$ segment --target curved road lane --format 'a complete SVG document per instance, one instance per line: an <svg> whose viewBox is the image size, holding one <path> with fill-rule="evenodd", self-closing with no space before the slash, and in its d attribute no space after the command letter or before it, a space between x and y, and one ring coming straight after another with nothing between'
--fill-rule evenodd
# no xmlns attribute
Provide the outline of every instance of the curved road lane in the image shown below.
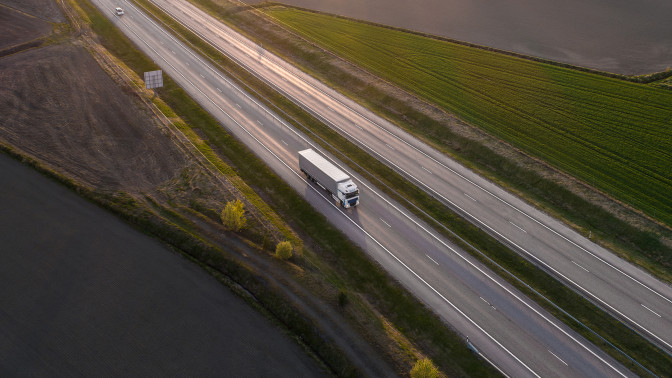
<svg viewBox="0 0 672 378"><path fill-rule="evenodd" d="M309 139L289 126L235 86L217 70L160 28L131 4L123 2L126 15L117 18L112 11L120 3L109 0L93 0L95 4L125 33L205 108L216 117L227 130L245 143L279 175L346 234L413 293L462 334L488 359L510 376L627 376L631 373L555 319L505 282L444 239L435 235L432 231L396 204L377 192L373 186L356 175L351 175L362 189L362 206L344 211L322 190L308 183L298 169L298 151L310 147L319 150ZM325 154L330 159L348 171L340 162Z"/></svg>

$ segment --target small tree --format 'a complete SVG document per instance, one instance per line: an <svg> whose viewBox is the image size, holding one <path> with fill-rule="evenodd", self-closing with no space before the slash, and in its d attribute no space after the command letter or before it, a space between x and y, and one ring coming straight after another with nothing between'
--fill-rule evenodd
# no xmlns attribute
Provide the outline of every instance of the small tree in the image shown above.
<svg viewBox="0 0 672 378"><path fill-rule="evenodd" d="M292 257L292 246L290 242L288 241L282 241L284 242L279 242L276 247L275 256L283 260L286 260Z"/></svg>
<svg viewBox="0 0 672 378"><path fill-rule="evenodd" d="M237 198L235 202L228 202L223 210L222 209L221 216L222 222L224 226L227 230L235 231L236 232L241 230L246 224L247 220L244 215L245 211L244 208L244 204L239 200Z"/></svg>
<svg viewBox="0 0 672 378"><path fill-rule="evenodd" d="M421 360L418 360L410 372L410 376L413 378L439 378L439 372L438 368L434 365L430 359L425 358Z"/></svg>

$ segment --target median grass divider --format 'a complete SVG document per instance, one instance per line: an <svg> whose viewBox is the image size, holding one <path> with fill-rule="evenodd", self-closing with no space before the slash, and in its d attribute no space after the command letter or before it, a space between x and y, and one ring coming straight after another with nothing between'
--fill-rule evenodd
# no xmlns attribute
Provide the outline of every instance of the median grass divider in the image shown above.
<svg viewBox="0 0 672 378"><path fill-rule="evenodd" d="M370 303L376 303L376 309L434 360L447 374L458 376L494 376L498 373L468 349L463 339L448 329L442 321L401 287L376 264L369 260L363 252L335 229L297 193L276 175L240 142L226 133L214 118L203 110L178 86L168 77L164 77L165 88L160 91L160 96L186 124L181 126L190 128L249 185L257 190L266 201L291 224L299 228L319 250L321 258L337 271L349 291L358 292ZM227 258L226 253L176 224L189 228L187 219L174 219L180 215L168 209L158 209L166 218L159 217L129 197L120 194L108 201L103 198L94 198L139 228L168 242L206 266L225 275L254 295L254 299L295 334L339 376L356 376L358 372L337 348L322 337L317 329L294 309L283 296L275 293L262 276ZM157 68L87 0L72 0L87 14L92 27L105 47L137 73ZM150 201L153 207L158 206L154 201Z"/></svg>
<svg viewBox="0 0 672 378"><path fill-rule="evenodd" d="M327 150L340 157L360 174L375 183L391 197L402 203L406 202L411 211L429 223L433 224L449 238L457 243L570 326L585 337L604 349L630 369L641 374L648 374L647 369L643 369L612 347L618 348L657 374L672 373L672 358L613 317L606 316L602 310L504 246L484 232L455 214L447 210L445 206L332 130L301 108L287 99L265 83L246 71L145 0L135 0L172 29L176 35L191 44L215 62L235 80L256 95L258 99L278 112L296 127L310 135ZM214 7L208 10L215 14L222 10L212 3L206 2ZM314 232L322 233L306 224L301 224ZM236 12L224 12L235 19Z"/></svg>

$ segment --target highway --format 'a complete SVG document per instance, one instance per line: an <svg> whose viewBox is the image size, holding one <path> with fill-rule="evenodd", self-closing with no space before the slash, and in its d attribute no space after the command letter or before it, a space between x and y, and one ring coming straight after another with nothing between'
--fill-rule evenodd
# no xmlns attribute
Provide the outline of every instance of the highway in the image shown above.
<svg viewBox="0 0 672 378"><path fill-rule="evenodd" d="M349 169L237 87L218 70L181 43L127 1L93 0L94 4L171 77L220 122L227 131L243 142L272 169L319 211L410 291L468 340L480 354L508 375L517 377L538 376L633 376L629 371L553 317L510 285L436 233ZM298 151L309 147L319 151L352 176L361 191L361 206L346 210L340 208L325 191L307 181L298 169ZM116 6L122 6L127 14L118 18L113 12Z"/></svg>
<svg viewBox="0 0 672 378"><path fill-rule="evenodd" d="M621 259L568 227L469 170L358 104L288 64L223 24L185 0L151 0L159 7L233 59L356 144L467 219L621 320L667 351L672 353L672 288L641 269Z"/></svg>

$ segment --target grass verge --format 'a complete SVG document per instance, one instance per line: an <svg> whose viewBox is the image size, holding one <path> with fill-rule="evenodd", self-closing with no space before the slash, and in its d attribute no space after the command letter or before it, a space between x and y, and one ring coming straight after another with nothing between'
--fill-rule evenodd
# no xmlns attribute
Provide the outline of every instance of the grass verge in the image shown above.
<svg viewBox="0 0 672 378"><path fill-rule="evenodd" d="M413 186L364 152L323 125L301 109L252 76L223 57L219 53L145 1L138 1L164 22L214 60L225 67L241 83L248 86L262 98L269 106L273 106L290 119L295 126L312 135L327 149L340 156L346 161L350 158L358 172L373 181L377 181L388 194L403 202L405 200L389 188L408 188L401 195L412 200L411 208L420 216L431 222L423 211L464 238L467 242L447 232L447 236L456 241L495 270L502 274L501 268L482 256L479 251L484 253L516 276L525 278L526 285L509 276L509 281L537 300L555 315L563 320L596 344L604 348L627 366L636 371L644 372L611 348L605 340L624 350L646 366L651 367L655 371L672 372L672 361L655 347L613 318L605 317L602 311L531 264L506 248L474 226L454 214L446 212L444 206ZM546 302L526 286L532 286L537 292L553 301L570 314L570 316ZM573 319L579 319L589 327L599 330L604 340L582 327ZM339 146L337 151L333 145ZM328 139L331 144L324 142Z"/></svg>
<svg viewBox="0 0 672 378"><path fill-rule="evenodd" d="M210 149L234 168L243 179L270 200L270 204L291 223L299 227L319 248L321 257L336 268L348 287L363 295L395 325L425 350L429 350L434 360L449 374L464 376L474 374L488 376L496 375L495 371L467 349L463 340L445 327L442 321L411 296L375 264L368 260L364 253L345 238L305 201L239 142L224 132L214 118L202 110L172 80L164 80L165 89L159 95L187 124L183 126L198 132ZM250 272L234 264L229 272L226 258L221 256L222 252L170 222L155 224L156 216L138 209L138 203L131 198L124 198L109 204L114 212L123 211L131 222L146 231L174 245L208 266L221 271L248 290L290 329L297 334L339 375L353 375L357 373L335 348L320 337L318 332L280 298L274 296L266 283L259 284L249 277ZM101 13L86 0L73 0L86 12L103 45L137 73L156 69ZM161 211L171 219L177 215L173 212Z"/></svg>

